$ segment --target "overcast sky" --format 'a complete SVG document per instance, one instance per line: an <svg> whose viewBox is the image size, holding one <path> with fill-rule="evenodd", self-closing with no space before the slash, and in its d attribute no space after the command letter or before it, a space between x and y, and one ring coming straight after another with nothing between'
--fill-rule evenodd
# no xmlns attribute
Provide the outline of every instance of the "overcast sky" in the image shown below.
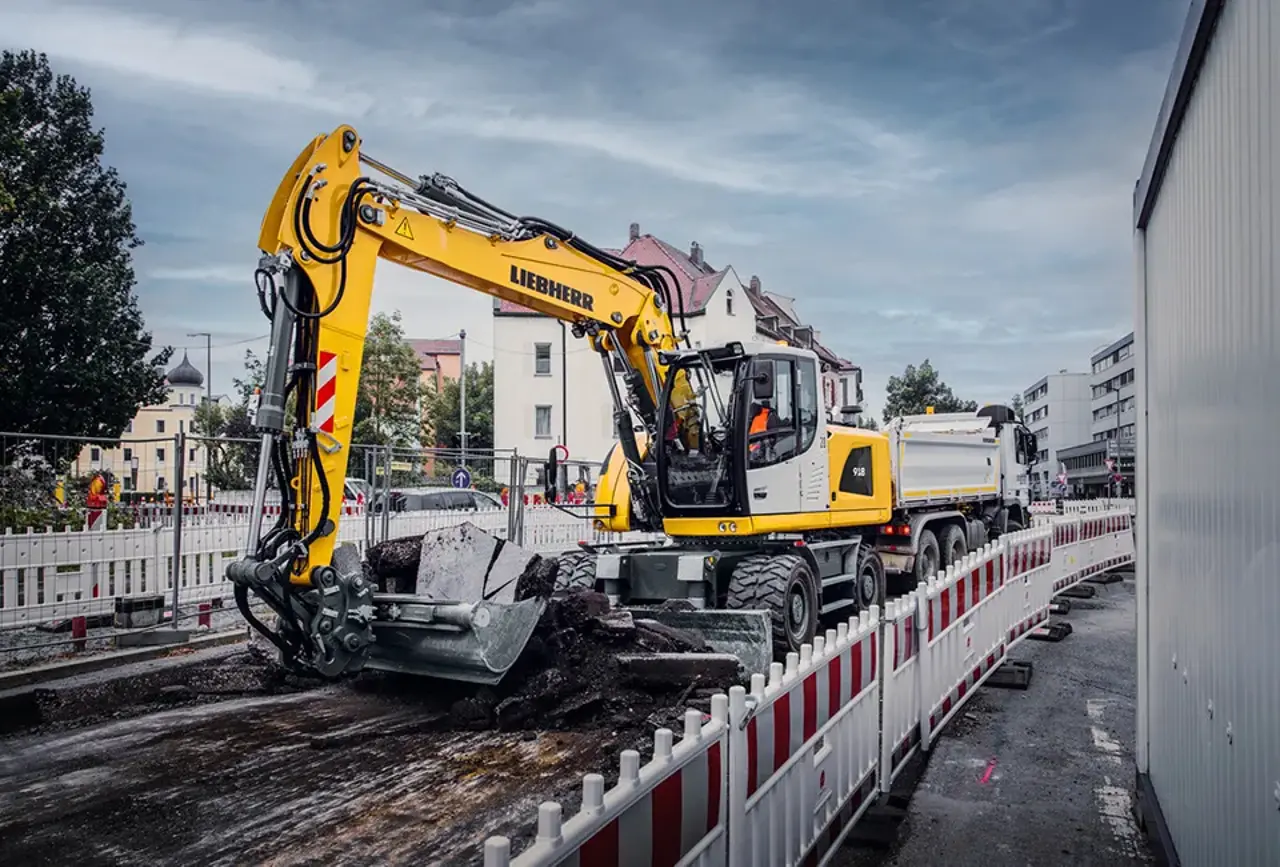
<svg viewBox="0 0 1280 867"><path fill-rule="evenodd" d="M291 159L314 134L353 122L364 138L364 150L412 175L441 171L512 212L541 215L605 246L622 246L630 221L683 248L696 239L712 264L759 276L767 288L794 297L828 344L863 367L869 406L879 412L885 379L928 356L962 397L997 401L1058 368L1086 369L1089 352L1132 328L1131 187L1140 172L1188 0L381 0L373 5L328 0L118 0L69 6L59 0L4 0L0 5L0 46L46 51L57 68L91 88L109 159L127 182L144 247L135 254L139 296L158 343L200 344L192 360L204 368L203 345L186 332L214 332L214 392L227 390L245 348L263 349L266 326L253 295L251 275L261 214ZM402 311L410 337L445 337L465 327L474 358L493 358L491 303L486 296L384 265L374 309Z"/></svg>

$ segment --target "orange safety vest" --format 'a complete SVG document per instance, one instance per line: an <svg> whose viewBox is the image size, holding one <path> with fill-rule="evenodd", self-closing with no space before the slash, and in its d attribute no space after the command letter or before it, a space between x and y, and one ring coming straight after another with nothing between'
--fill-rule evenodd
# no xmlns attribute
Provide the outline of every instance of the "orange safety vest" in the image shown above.
<svg viewBox="0 0 1280 867"><path fill-rule="evenodd" d="M761 407L750 423L749 436L766 431L769 412L767 407ZM757 442L749 445L749 450L753 452L759 450L761 443Z"/></svg>

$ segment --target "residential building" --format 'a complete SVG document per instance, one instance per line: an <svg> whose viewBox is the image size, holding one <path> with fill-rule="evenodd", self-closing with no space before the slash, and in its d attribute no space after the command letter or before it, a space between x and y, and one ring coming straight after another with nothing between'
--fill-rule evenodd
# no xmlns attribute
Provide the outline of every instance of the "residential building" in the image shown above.
<svg viewBox="0 0 1280 867"><path fill-rule="evenodd" d="M1023 396L1024 422L1038 440L1038 453L1030 473L1029 486L1033 497L1044 499L1054 496L1055 483L1060 471L1059 451L1069 446L1088 441L1091 434L1091 374L1062 371L1045 376L1024 391Z"/></svg>
<svg viewBox="0 0 1280 867"><path fill-rule="evenodd" d="M615 441L612 399L601 361L584 340L574 338L562 322L509 302L494 300L494 435L497 448L515 448L522 454L544 457L556 443L567 446L571 459L599 465ZM792 298L765 290L757 276L743 283L732 266L717 268L707 262L702 247L695 241L686 252L652 235L641 233L639 225L632 223L627 246L611 252L644 265L663 266L675 274L678 313L682 302L690 343L695 347L720 345L732 341L784 341L813 348L822 361L828 411L852 415L861 410L861 370L822 344L818 332L799 318Z"/></svg>
<svg viewBox="0 0 1280 867"><path fill-rule="evenodd" d="M1136 407L1134 336L1132 332L1097 351L1091 357L1090 429L1088 438L1059 452L1059 460L1066 466L1070 493L1074 496L1132 496L1134 488Z"/></svg>
<svg viewBox="0 0 1280 867"><path fill-rule="evenodd" d="M119 445L113 448L92 444L84 447L70 470L74 475L82 475L98 471L107 471L119 482L122 495L145 497L162 497L176 490L178 434L192 434L192 423L202 398L203 374L193 366L185 352L181 362L166 374L167 398L163 403L141 408L122 433ZM198 440L187 439L184 460L184 498L203 499L207 496L205 451Z"/></svg>
<svg viewBox="0 0 1280 867"><path fill-rule="evenodd" d="M446 381L459 379L461 370L462 343L461 339L409 339L408 342L413 349L420 363L422 386L433 393L441 389Z"/></svg>

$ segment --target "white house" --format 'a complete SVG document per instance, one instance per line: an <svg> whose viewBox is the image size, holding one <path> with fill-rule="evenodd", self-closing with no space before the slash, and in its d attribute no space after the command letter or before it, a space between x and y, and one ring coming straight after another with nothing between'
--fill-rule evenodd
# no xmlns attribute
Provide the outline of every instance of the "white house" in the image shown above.
<svg viewBox="0 0 1280 867"><path fill-rule="evenodd" d="M517 448L521 454L543 458L556 443L567 446L572 461L586 461L598 466L615 441L610 393L601 360L585 340L577 339L558 321L509 302L494 300L494 439L496 448ZM783 341L812 348L821 356L828 409L837 414L847 408L854 413L861 402L861 370L822 345L814 328L801 322L794 308L794 299L764 291L757 276L743 284L732 266L717 269L706 262L701 246L694 242L687 253L649 234L641 235L638 224L632 223L628 245L617 254L644 265L663 265L675 273L693 346L715 346L735 340Z"/></svg>

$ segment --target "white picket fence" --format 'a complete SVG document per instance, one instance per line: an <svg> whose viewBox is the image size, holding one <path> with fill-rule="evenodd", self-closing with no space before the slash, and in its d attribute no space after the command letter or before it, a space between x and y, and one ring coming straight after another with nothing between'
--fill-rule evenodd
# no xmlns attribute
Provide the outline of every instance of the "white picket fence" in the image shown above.
<svg viewBox="0 0 1280 867"><path fill-rule="evenodd" d="M1133 515L1127 507L1106 511L1044 517L1036 527L1011 534L958 562L911 593L841 624L749 683L713 698L709 716L688 710L680 743L668 729L655 732L653 759L642 767L635 751L623 752L618 784L605 793L601 775L585 776L581 810L565 822L559 805L550 801L539 806L535 842L513 859L509 838L493 836L484 842L484 867L548 867L552 865L641 864L790 867L824 864L878 794L886 792L916 752L931 748L942 730L1020 642L1047 625L1052 597L1089 577L1134 562Z"/></svg>
<svg viewBox="0 0 1280 867"><path fill-rule="evenodd" d="M169 525L142 529L0 534L0 629L30 626L71 616L108 614L114 611L115 599L162 595L172 598L174 574L174 530ZM232 595L232 585L225 580L226 565L243 555L249 529L248 515L205 514L183 524L178 573L180 606ZM651 534L609 534L594 530L590 521L547 506L529 506L524 509L524 547L546 555L575 549L580 541L598 543L656 538ZM499 537L507 538L508 512L506 508L478 512L444 511L402 512L389 516L389 538L421 534L468 521ZM338 540L366 548L364 516L354 516L339 522Z"/></svg>

